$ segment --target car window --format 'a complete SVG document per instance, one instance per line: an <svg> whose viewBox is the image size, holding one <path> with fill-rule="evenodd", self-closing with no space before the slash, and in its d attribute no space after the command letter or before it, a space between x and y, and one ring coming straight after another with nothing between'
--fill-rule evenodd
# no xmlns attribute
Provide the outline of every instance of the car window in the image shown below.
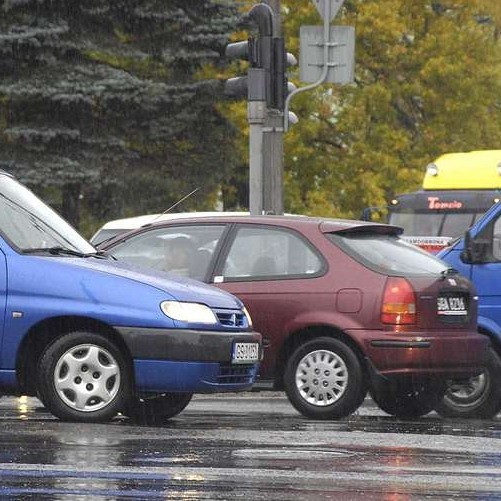
<svg viewBox="0 0 501 501"><path fill-rule="evenodd" d="M406 274L428 276L432 274L438 274L447 269L447 265L441 260L429 253L420 249L414 245L406 242L395 236L389 235L358 233L348 234L326 234L327 238L339 246L354 258L369 267L383 273L394 275L402 275Z"/></svg>
<svg viewBox="0 0 501 501"><path fill-rule="evenodd" d="M317 275L322 269L323 262L307 241L294 232L285 230L261 227L241 227L238 231L234 239L223 267L223 276L227 279L260 279L307 276Z"/></svg>
<svg viewBox="0 0 501 501"><path fill-rule="evenodd" d="M126 240L109 251L119 260L168 272L181 276L203 280L207 274L213 253L225 228L225 225L182 225L173 227L155 229L143 232Z"/></svg>

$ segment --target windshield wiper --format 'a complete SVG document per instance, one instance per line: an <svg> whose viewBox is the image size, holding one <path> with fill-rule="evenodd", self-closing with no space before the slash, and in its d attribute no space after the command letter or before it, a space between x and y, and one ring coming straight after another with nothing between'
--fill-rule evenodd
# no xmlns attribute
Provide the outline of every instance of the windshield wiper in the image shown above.
<svg viewBox="0 0 501 501"><path fill-rule="evenodd" d="M104 259L111 259L117 261L118 259L107 251L102 250L98 250L94 253L92 253L85 255L87 256L91 256Z"/></svg>
<svg viewBox="0 0 501 501"><path fill-rule="evenodd" d="M104 251L99 251L88 253L84 253L73 249L67 248L60 246L55 246L51 247L42 247L38 248L26 249L22 251L25 254L47 253L53 255L67 255L85 258L88 257L95 257L108 259L106 258L110 257L117 259L108 254Z"/></svg>
<svg viewBox="0 0 501 501"><path fill-rule="evenodd" d="M53 255L61 255L63 254L80 257L86 257L86 254L78 251L60 246L55 246L51 247L44 247L25 249L22 252L26 254L47 253Z"/></svg>

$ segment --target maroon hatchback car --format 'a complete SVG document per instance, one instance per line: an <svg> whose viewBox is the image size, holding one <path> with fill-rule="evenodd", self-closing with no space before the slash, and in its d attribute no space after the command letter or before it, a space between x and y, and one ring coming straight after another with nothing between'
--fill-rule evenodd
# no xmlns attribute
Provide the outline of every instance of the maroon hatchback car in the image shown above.
<svg viewBox="0 0 501 501"><path fill-rule="evenodd" d="M369 391L377 404L387 413L402 417L418 417L431 411L445 393L445 379L479 374L486 355L489 340L476 332L477 300L472 284L435 257L399 239L400 228L363 222L291 216L220 216L185 218L146 226L116 237L101 246L120 260L186 276L214 284L240 297L250 313L256 330L262 333L265 353L260 372L261 381L272 381L275 389L284 389L297 410L310 418L329 419L347 416L359 407Z"/></svg>

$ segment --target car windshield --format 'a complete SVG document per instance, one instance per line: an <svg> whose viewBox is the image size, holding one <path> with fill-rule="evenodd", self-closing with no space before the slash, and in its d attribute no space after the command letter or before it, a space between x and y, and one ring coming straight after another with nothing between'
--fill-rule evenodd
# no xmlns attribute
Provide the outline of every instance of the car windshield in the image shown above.
<svg viewBox="0 0 501 501"><path fill-rule="evenodd" d="M350 233L348 234L328 234L327 237L334 243L338 245L357 260L362 262L367 266L381 272L393 275L421 275L426 276L443 273L449 267L439 259L415 246L404 241L395 236L363 233Z"/></svg>
<svg viewBox="0 0 501 501"><path fill-rule="evenodd" d="M120 233L124 233L128 231L133 228L128 229L101 229L97 232L90 239L91 243L96 246L107 241L120 234Z"/></svg>
<svg viewBox="0 0 501 501"><path fill-rule="evenodd" d="M58 247L86 254L95 252L94 248L54 211L46 205L29 190L8 175L0 175L0 230L3 236L20 251Z"/></svg>

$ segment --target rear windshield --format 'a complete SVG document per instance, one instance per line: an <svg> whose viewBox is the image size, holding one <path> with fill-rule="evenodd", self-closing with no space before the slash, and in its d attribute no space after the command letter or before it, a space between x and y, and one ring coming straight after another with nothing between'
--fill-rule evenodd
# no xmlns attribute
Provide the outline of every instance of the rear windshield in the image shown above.
<svg viewBox="0 0 501 501"><path fill-rule="evenodd" d="M338 234L326 234L327 238L337 245L359 262L376 271L392 275L419 275L426 276L438 274L449 268L443 261L411 244L391 235L380 235L360 233Z"/></svg>

